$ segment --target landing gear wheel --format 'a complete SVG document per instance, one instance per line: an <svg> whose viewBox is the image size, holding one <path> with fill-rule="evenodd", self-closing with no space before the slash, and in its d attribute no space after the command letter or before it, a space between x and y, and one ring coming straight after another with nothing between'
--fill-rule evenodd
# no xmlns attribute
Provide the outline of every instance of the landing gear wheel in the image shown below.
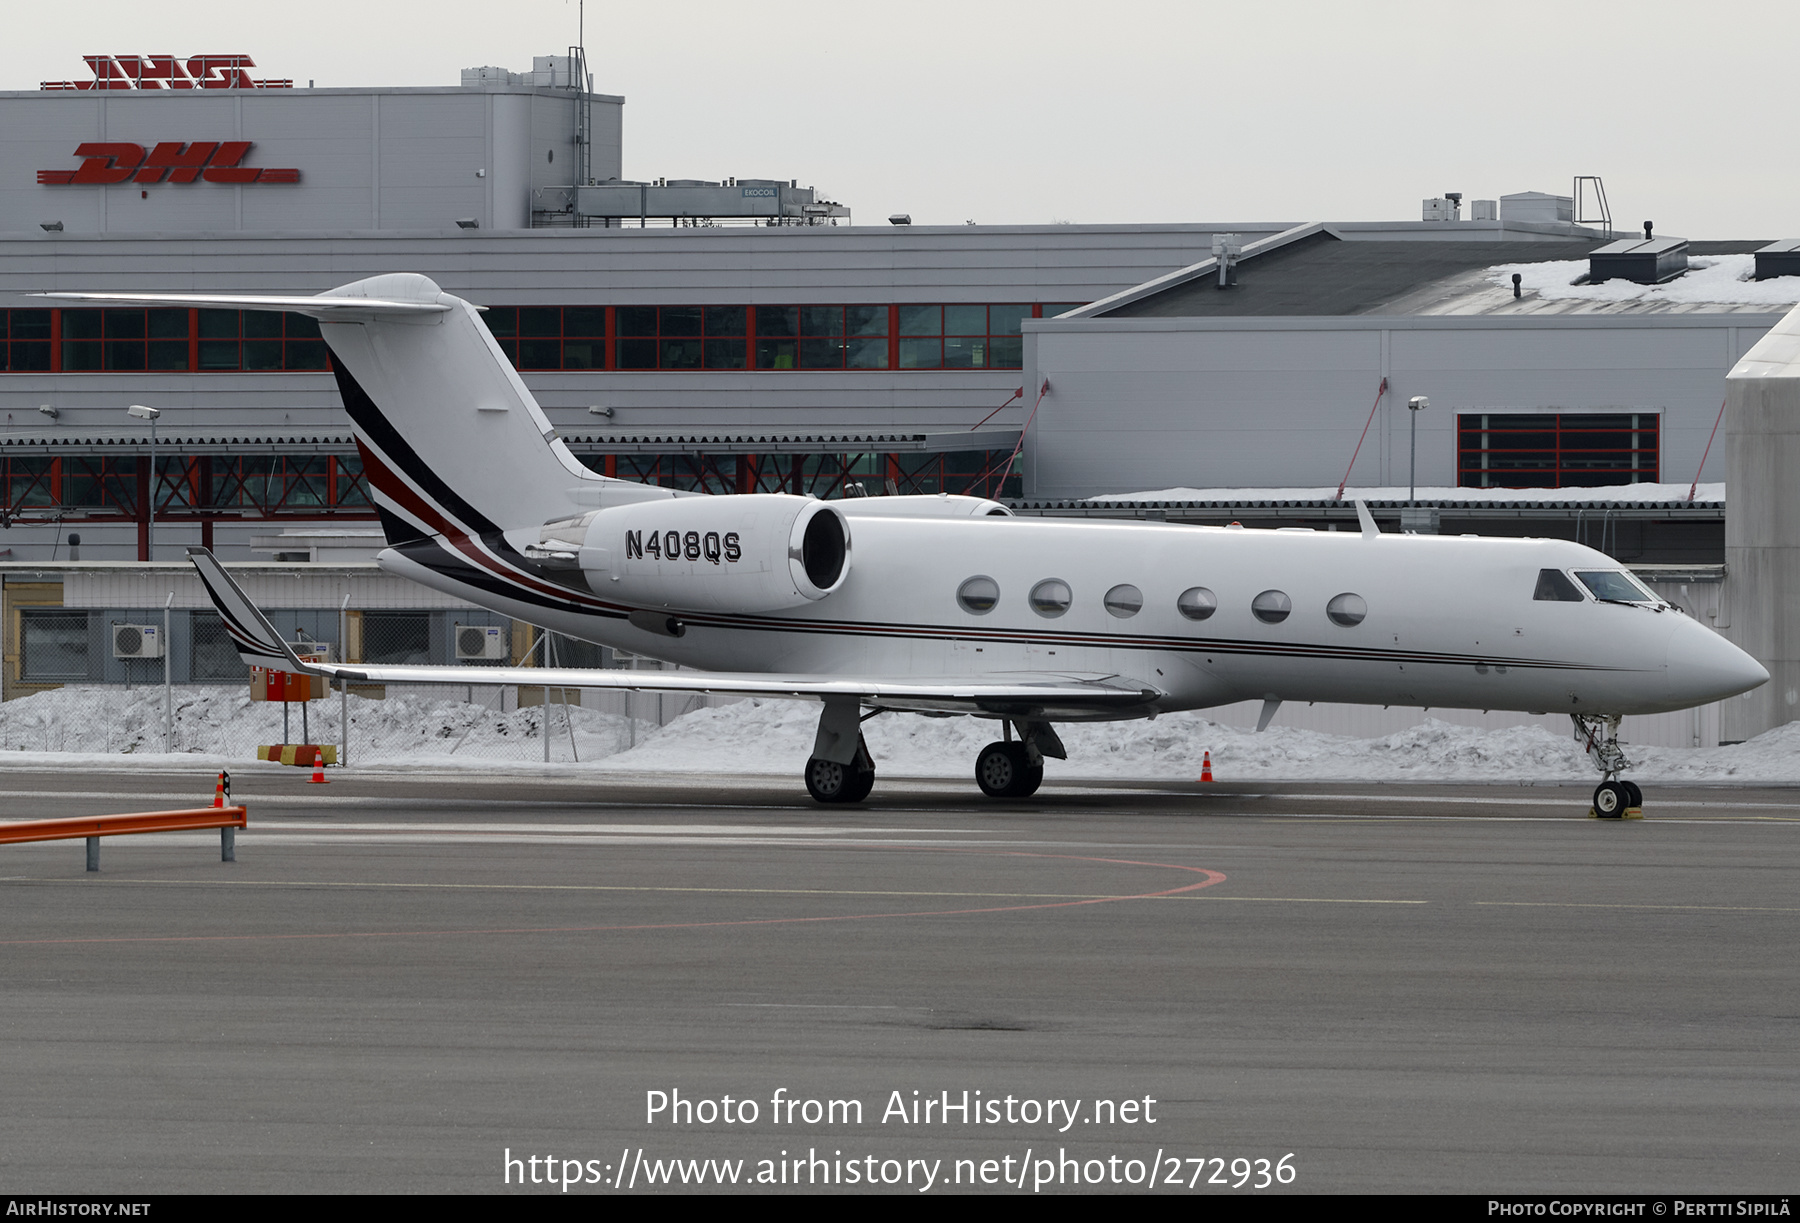
<svg viewBox="0 0 1800 1223"><path fill-rule="evenodd" d="M873 769L853 771L849 784L844 795L836 801L847 803L858 803L866 799L872 791L875 779L875 773Z"/></svg>
<svg viewBox="0 0 1800 1223"><path fill-rule="evenodd" d="M871 793L875 777L874 769L859 769L854 765L847 766L819 758L811 758L808 763L804 776L806 787L812 798L821 803L854 803L863 801Z"/></svg>
<svg viewBox="0 0 1800 1223"><path fill-rule="evenodd" d="M1622 819L1625 809L1631 805L1627 783L1610 781L1602 783L1597 787L1593 797L1593 809L1598 818L1611 819Z"/></svg>
<svg viewBox="0 0 1800 1223"><path fill-rule="evenodd" d="M1031 765L1025 744L1014 742L994 742L986 746L978 756L975 771L976 779L983 792L991 798L1024 798L1035 792L1041 783L1043 775L1042 764Z"/></svg>
<svg viewBox="0 0 1800 1223"><path fill-rule="evenodd" d="M849 767L836 762L814 757L809 760L804 776L806 787L812 798L821 803L832 803L847 801L845 796L852 791L853 781L852 773Z"/></svg>
<svg viewBox="0 0 1800 1223"><path fill-rule="evenodd" d="M1626 789L1628 798L1628 807L1636 809L1642 809L1643 795L1639 786L1635 783L1628 780L1621 779L1620 784Z"/></svg>

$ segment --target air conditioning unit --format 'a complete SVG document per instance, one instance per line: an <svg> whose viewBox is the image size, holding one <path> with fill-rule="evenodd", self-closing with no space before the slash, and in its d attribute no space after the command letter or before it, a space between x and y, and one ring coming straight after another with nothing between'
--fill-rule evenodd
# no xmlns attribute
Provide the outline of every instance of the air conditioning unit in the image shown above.
<svg viewBox="0 0 1800 1223"><path fill-rule="evenodd" d="M114 623L111 627L113 657L121 659L144 658L162 658L164 653L162 636L159 626Z"/></svg>
<svg viewBox="0 0 1800 1223"><path fill-rule="evenodd" d="M497 626L453 625L457 660L503 660L509 657L507 629Z"/></svg>

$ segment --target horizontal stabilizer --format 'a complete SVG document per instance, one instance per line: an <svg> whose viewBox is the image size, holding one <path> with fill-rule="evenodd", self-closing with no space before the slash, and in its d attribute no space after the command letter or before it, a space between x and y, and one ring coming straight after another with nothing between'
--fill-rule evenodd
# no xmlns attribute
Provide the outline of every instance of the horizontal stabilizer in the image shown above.
<svg viewBox="0 0 1800 1223"><path fill-rule="evenodd" d="M297 313L324 320L352 321L368 317L442 314L452 309L448 303L346 296L211 294L52 292L30 296L101 304L180 307L207 309L235 309Z"/></svg>

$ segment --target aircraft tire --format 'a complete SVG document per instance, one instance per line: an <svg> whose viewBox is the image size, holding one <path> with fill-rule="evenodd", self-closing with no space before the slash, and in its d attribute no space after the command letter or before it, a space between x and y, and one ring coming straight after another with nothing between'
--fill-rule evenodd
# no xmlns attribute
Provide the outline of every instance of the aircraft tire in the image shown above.
<svg viewBox="0 0 1800 1223"><path fill-rule="evenodd" d="M1613 819L1622 818L1624 811L1629 804L1627 792L1624 785L1618 782L1603 782L1595 790L1593 800L1593 809L1598 818Z"/></svg>
<svg viewBox="0 0 1800 1223"><path fill-rule="evenodd" d="M856 800L846 796L855 792L856 779L850 767L816 757L809 759L804 774L805 785L811 797L821 803L836 803ZM871 786L873 776L872 771L869 776Z"/></svg>
<svg viewBox="0 0 1800 1223"><path fill-rule="evenodd" d="M1016 742L993 742L984 747L977 757L975 773L977 782L984 794L991 798L1020 798L1030 795L1041 782L1042 772L1041 765L1034 769L1028 764L1024 745Z"/></svg>
<svg viewBox="0 0 1800 1223"><path fill-rule="evenodd" d="M875 770L858 770L852 774L844 794L836 801L844 803L857 803L866 799L872 791L875 779Z"/></svg>
<svg viewBox="0 0 1800 1223"><path fill-rule="evenodd" d="M1641 788L1635 783L1628 780L1621 779L1620 783L1627 791L1628 807L1641 809L1643 801L1643 794Z"/></svg>
<svg viewBox="0 0 1800 1223"><path fill-rule="evenodd" d="M1012 796L1019 798L1029 797L1036 792L1041 785L1043 778L1043 765L1028 766L1021 778L1019 787Z"/></svg>

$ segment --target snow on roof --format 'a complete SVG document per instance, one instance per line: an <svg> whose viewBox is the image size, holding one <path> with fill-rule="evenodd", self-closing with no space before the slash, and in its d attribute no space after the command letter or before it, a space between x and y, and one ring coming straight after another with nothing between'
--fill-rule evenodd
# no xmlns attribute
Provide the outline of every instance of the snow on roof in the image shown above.
<svg viewBox="0 0 1800 1223"><path fill-rule="evenodd" d="M1489 269L1489 282L1510 291L1514 272L1521 276L1521 289L1548 301L1607 303L1758 305L1785 307L1800 303L1800 276L1783 276L1761 281L1753 280L1755 260L1753 253L1690 257L1687 273L1665 284L1648 285L1615 278L1599 284L1572 284L1589 272L1587 259L1497 265Z"/></svg>
<svg viewBox="0 0 1800 1223"><path fill-rule="evenodd" d="M1415 501L1423 505L1534 503L1648 504L1689 501L1690 483L1641 483L1587 488L1458 488L1418 486L1415 491L1403 486L1346 486L1340 499L1335 486L1255 488L1198 488L1184 487L1100 495L1085 499L1089 502L1170 502L1244 504L1259 502L1341 502L1347 505L1358 499L1375 504ZM1700 483L1694 489L1694 503L1724 503L1725 483Z"/></svg>

